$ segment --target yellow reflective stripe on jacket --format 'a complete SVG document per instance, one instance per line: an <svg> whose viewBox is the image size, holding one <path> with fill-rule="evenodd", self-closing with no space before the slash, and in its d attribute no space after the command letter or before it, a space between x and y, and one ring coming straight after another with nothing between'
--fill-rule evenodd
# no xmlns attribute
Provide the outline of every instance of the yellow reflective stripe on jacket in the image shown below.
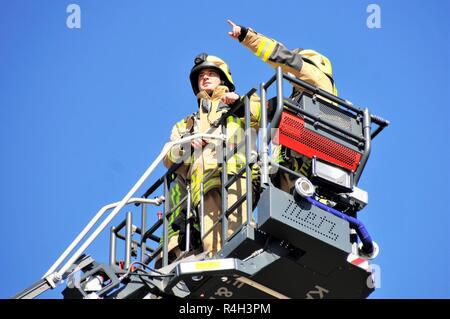
<svg viewBox="0 0 450 319"><path fill-rule="evenodd" d="M263 39L258 46L258 47L255 53L256 56L260 57L261 53L267 42L267 39Z"/></svg>
<svg viewBox="0 0 450 319"><path fill-rule="evenodd" d="M239 142L239 143L243 140L242 131L244 127L240 118L236 117L235 120L235 121L237 125L237 139Z"/></svg>
<svg viewBox="0 0 450 319"><path fill-rule="evenodd" d="M244 137L243 126L242 120L238 117L229 116L227 119L227 142L229 146L228 149L230 150L241 143ZM244 146L240 146L242 147L238 150L231 156L227 160L227 172L231 174L235 173L245 165L246 160L245 155Z"/></svg>
<svg viewBox="0 0 450 319"><path fill-rule="evenodd" d="M238 117L229 116L227 119L227 132L231 132L231 134L226 134L229 136L227 137L232 137L235 142L236 143L240 143L242 140L242 135L243 125L241 119Z"/></svg>
<svg viewBox="0 0 450 319"><path fill-rule="evenodd" d="M185 119L179 121L175 124L177 128L179 133L181 134L179 135L183 135L186 134L186 129L187 125Z"/></svg>
<svg viewBox="0 0 450 319"><path fill-rule="evenodd" d="M235 130L236 132L236 126L232 124L234 124L234 120L233 116L228 116L227 118L226 133L227 137L227 141L228 143L233 142L236 136ZM233 137L233 141L232 139Z"/></svg>
<svg viewBox="0 0 450 319"><path fill-rule="evenodd" d="M211 189L218 187L220 187L221 184L220 177L217 177L209 179L204 183L204 191L206 192Z"/></svg>
<svg viewBox="0 0 450 319"><path fill-rule="evenodd" d="M179 204L181 196L180 184L178 183L177 182L171 190L170 203L170 208L172 208ZM181 206L174 211L169 220L169 223L173 223L173 222L178 215L180 214L181 210Z"/></svg>
<svg viewBox="0 0 450 319"><path fill-rule="evenodd" d="M256 56L260 57L263 61L267 61L274 49L276 44L276 42L270 39L266 38L264 38L260 43L255 53Z"/></svg>
<svg viewBox="0 0 450 319"><path fill-rule="evenodd" d="M275 162L279 164L284 162L284 159L281 153L282 149L282 146L280 145L276 145L273 150L272 153L272 158Z"/></svg>
<svg viewBox="0 0 450 319"><path fill-rule="evenodd" d="M181 187L180 185L177 181L170 190L170 194L169 207L170 209L174 207L179 203L181 196ZM182 209L181 206L175 210L169 218L168 223L168 237L169 239L179 234L179 230L175 231L173 230L172 225L176 217L180 215ZM163 238L162 236L159 243L162 244Z"/></svg>
<svg viewBox="0 0 450 319"><path fill-rule="evenodd" d="M198 174L197 177L194 181L194 177L191 183L192 187L192 194L191 192L193 206L195 206L199 204L200 200L200 192L201 178L198 178ZM221 184L221 180L219 176L213 176L208 179L209 180L204 181L204 185L203 190L205 194L211 190L220 188ZM221 172L217 172L218 175Z"/></svg>
<svg viewBox="0 0 450 319"><path fill-rule="evenodd" d="M263 61L266 62L272 53L275 47L276 43L274 41L270 41L267 49L262 58Z"/></svg>
<svg viewBox="0 0 450 319"><path fill-rule="evenodd" d="M250 107L253 117L251 117L251 121L250 126L253 128L258 128L260 127L261 113L261 103L258 101L250 100Z"/></svg>
<svg viewBox="0 0 450 319"><path fill-rule="evenodd" d="M191 194L195 195L200 192L200 187L203 177L209 174L210 171L205 171L202 175L199 171L194 171L192 175L191 184ZM214 173L208 179L203 181L204 187L204 192L205 192L211 187L220 186L220 178L221 170L219 169Z"/></svg>

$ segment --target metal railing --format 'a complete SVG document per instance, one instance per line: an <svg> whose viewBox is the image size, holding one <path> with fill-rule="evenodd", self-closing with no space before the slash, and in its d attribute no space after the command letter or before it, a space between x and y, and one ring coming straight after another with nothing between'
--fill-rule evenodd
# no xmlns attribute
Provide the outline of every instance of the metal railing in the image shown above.
<svg viewBox="0 0 450 319"><path fill-rule="evenodd" d="M136 203L159 205L164 202L164 197L158 197L154 199L138 198L131 198L139 189L162 160L170 148L176 145L185 143L198 138L206 138L223 140L223 136L210 134L195 134L176 141L172 142L166 144L162 151L131 189L128 192L121 201L106 205L100 209L94 217L56 261L49 269L42 278L47 280L53 286L61 281L71 266L86 250L92 243L120 212L127 204ZM109 209L113 209L101 223L81 245L74 253L75 246L79 245L89 232ZM71 257L61 266L62 262L72 253ZM131 241L129 239L126 244L131 245ZM131 221L127 225L129 230ZM131 249L127 245L126 250Z"/></svg>
<svg viewBox="0 0 450 319"><path fill-rule="evenodd" d="M121 202L116 202L103 206L98 212L67 248L55 262L47 271L42 278L44 278L48 276L58 269L58 268L62 263L82 240L93 227L107 211L118 207ZM106 227L107 223L102 223L96 230L95 235L93 234L84 244L65 264L65 265L58 270L59 275L62 276L65 272L76 259L78 259L85 250L105 227ZM135 198L131 198L124 204L141 203L146 204L159 205L163 202L163 198L151 199ZM104 228L100 226L105 225Z"/></svg>

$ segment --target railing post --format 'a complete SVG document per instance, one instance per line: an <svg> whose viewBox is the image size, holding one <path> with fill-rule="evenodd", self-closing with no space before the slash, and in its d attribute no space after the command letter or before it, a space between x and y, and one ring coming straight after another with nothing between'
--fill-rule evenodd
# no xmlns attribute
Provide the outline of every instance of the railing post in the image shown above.
<svg viewBox="0 0 450 319"><path fill-rule="evenodd" d="M162 261L163 267L168 265L168 224L167 215L170 210L169 203L169 197L170 199L169 193L168 176L164 176L164 197L165 199L164 204L163 225L163 236L162 234L163 242L163 257Z"/></svg>
<svg viewBox="0 0 450 319"><path fill-rule="evenodd" d="M281 67L278 67L277 70L276 76L276 80L277 100L277 111L282 111L283 109L283 75Z"/></svg>
<svg viewBox="0 0 450 319"><path fill-rule="evenodd" d="M116 239L115 228L113 225L110 229L110 247L109 262L110 266L112 266L116 264Z"/></svg>
<svg viewBox="0 0 450 319"><path fill-rule="evenodd" d="M370 133L371 129L371 120L370 113L367 107L363 110L363 123L364 145L364 152L362 157L360 161L360 164L355 174L355 178L354 180L355 186L357 186L363 170L367 162L370 155L371 149L371 137Z"/></svg>
<svg viewBox="0 0 450 319"><path fill-rule="evenodd" d="M281 114L283 110L284 106L283 97L283 75L281 67L278 67L276 71L276 83L277 101L277 105L275 113L273 116L271 123L271 133L268 138L268 144L271 141L274 133L274 129L278 129L279 122L281 118Z"/></svg>
<svg viewBox="0 0 450 319"><path fill-rule="evenodd" d="M133 229L132 224L132 212L128 211L126 214L126 232L125 253L125 263L124 268L127 269L130 267L131 261L131 249L132 233Z"/></svg>
<svg viewBox="0 0 450 319"><path fill-rule="evenodd" d="M187 186L187 198L186 217L186 230L185 235L186 233L185 247L185 251L188 252L189 251L190 243L190 230L191 232L190 224L191 204L191 190L189 186Z"/></svg>
<svg viewBox="0 0 450 319"><path fill-rule="evenodd" d="M221 218L222 228L221 233L222 231L222 243L226 242L228 231L228 218L226 212L228 208L228 191L225 186L227 182L227 155L228 151L227 146L227 132L226 127L227 119L226 117L221 121L222 129L222 134L226 137L223 143L223 148L222 146L223 154L222 168L221 189L221 194L222 208L221 212L222 216Z"/></svg>
<svg viewBox="0 0 450 319"><path fill-rule="evenodd" d="M204 239L203 238L205 230L204 227L204 186L203 179L200 185L200 238Z"/></svg>
<svg viewBox="0 0 450 319"><path fill-rule="evenodd" d="M267 185L269 184L268 155L268 150L267 129L268 131L267 124L268 120L267 118L266 95L266 91L264 82L260 85L261 105L261 186Z"/></svg>
<svg viewBox="0 0 450 319"><path fill-rule="evenodd" d="M251 119L250 114L250 101L247 95L244 100L245 104L245 150L246 158L245 162L246 168L246 212L241 213L247 215L247 222L249 226L251 221L252 215L252 205L253 207L252 199L252 184L251 161L254 160L250 157L252 156L251 151L251 127L250 123ZM240 182L240 178L236 180L236 183Z"/></svg>
<svg viewBox="0 0 450 319"><path fill-rule="evenodd" d="M142 204L141 217L141 250L140 261L143 263L145 259L146 245L145 240L143 240L144 236L146 232L147 218L147 204Z"/></svg>

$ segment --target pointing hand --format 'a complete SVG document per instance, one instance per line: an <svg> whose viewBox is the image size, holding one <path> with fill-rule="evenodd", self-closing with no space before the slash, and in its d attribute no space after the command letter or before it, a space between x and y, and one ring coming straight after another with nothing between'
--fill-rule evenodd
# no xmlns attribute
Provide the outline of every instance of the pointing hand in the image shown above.
<svg viewBox="0 0 450 319"><path fill-rule="evenodd" d="M230 26L232 27L232 31L228 32L228 33L232 38L237 39L241 33L241 27L237 25L232 21L229 18L227 21Z"/></svg>

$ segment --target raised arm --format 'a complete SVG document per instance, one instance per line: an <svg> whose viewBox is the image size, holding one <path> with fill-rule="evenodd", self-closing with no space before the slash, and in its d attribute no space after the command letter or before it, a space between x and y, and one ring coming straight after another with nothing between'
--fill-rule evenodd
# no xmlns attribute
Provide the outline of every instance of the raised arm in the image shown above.
<svg viewBox="0 0 450 319"><path fill-rule="evenodd" d="M232 29L228 33L230 37L237 40L265 62L275 68L281 66L284 72L292 74L300 79L319 87L333 94L333 84L329 77L313 64L304 61L301 55L294 51L289 50L281 43L275 40L257 32L250 28L238 25L230 20L226 20Z"/></svg>

